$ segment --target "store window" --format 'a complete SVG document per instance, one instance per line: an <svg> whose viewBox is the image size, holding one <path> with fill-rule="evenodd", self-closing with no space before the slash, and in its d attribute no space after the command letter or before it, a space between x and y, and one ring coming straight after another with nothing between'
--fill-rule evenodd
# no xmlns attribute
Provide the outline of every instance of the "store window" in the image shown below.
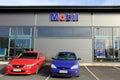
<svg viewBox="0 0 120 80"><path fill-rule="evenodd" d="M96 27L98 28L94 28L94 34L95 32L94 41L94 54L95 58L94 56L95 61L99 61L110 62L116 62L120 61L120 36L119 38L120 34L120 28L104 28Z"/></svg>
<svg viewBox="0 0 120 80"><path fill-rule="evenodd" d="M31 32L31 28L27 27L14 27L12 28L11 29L11 34L9 35L31 35L32 33Z"/></svg>
<svg viewBox="0 0 120 80"><path fill-rule="evenodd" d="M18 27L13 26L15 27L7 27L3 26L3 28L1 25L0 30L0 60L10 60L13 56L17 55L23 51L26 50L33 50L33 30L34 32L33 27L25 27L27 26L23 27L20 26Z"/></svg>
<svg viewBox="0 0 120 80"><path fill-rule="evenodd" d="M36 31L37 33L37 37L91 37L91 28L89 27L37 27Z"/></svg>
<svg viewBox="0 0 120 80"><path fill-rule="evenodd" d="M0 27L0 60L6 60L6 56L8 55L8 49L9 35L9 27Z"/></svg>

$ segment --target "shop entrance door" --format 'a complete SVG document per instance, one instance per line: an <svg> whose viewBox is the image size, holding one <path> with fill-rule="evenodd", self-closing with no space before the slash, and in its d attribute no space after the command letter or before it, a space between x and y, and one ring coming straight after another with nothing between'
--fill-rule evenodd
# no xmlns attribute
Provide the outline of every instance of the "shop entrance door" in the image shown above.
<svg viewBox="0 0 120 80"><path fill-rule="evenodd" d="M18 55L25 50L31 50L31 46L32 48L31 43L31 39L27 38L19 38L15 39L10 39L9 43L10 42L9 50L10 50L9 56L12 57L16 55Z"/></svg>
<svg viewBox="0 0 120 80"><path fill-rule="evenodd" d="M114 57L115 61L120 62L120 38L116 38L114 41L115 45L114 43Z"/></svg>

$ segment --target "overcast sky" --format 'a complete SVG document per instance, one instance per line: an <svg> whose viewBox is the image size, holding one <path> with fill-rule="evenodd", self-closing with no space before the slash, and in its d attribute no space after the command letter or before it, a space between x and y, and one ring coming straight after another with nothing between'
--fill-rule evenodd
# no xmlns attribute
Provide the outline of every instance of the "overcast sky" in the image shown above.
<svg viewBox="0 0 120 80"><path fill-rule="evenodd" d="M19 6L17 5L27 5L25 6L30 5L40 5L38 6L43 5L41 6L46 5L44 6L51 5L75 5L73 6L77 5L81 6L82 5L120 5L120 0L0 0L0 5L6 5L4 6L9 5L15 6L13 5L17 6L15 5Z"/></svg>

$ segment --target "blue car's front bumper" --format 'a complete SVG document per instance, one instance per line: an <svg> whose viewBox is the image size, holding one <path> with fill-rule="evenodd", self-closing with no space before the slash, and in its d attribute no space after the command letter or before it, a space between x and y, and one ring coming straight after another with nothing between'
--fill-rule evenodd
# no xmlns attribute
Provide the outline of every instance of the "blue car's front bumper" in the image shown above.
<svg viewBox="0 0 120 80"><path fill-rule="evenodd" d="M51 71L51 76L69 76L67 77L71 76L69 77L74 76L79 76L80 72L80 68L78 69L68 69L64 70L56 69L52 68ZM61 72L61 71L65 71L66 72Z"/></svg>

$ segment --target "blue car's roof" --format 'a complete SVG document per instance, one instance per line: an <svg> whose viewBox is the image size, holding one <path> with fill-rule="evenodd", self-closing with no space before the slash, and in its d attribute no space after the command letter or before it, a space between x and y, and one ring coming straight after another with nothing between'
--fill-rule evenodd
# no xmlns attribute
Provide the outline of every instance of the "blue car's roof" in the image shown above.
<svg viewBox="0 0 120 80"><path fill-rule="evenodd" d="M58 52L58 53L55 58L55 59L60 60L76 60L77 58L76 59L76 54L73 52Z"/></svg>
<svg viewBox="0 0 120 80"><path fill-rule="evenodd" d="M73 52L58 52L58 54L64 53L64 54L68 53L66 54L76 54Z"/></svg>

